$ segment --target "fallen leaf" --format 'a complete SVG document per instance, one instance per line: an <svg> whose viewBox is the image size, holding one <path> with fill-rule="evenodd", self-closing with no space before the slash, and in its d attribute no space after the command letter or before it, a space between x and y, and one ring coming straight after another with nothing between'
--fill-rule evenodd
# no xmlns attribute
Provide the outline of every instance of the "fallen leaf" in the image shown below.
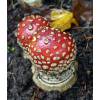
<svg viewBox="0 0 100 100"><path fill-rule="evenodd" d="M92 16L92 10L93 6L92 8L92 2L91 1L83 0L72 0L72 10L77 21L79 22L83 21L87 23L90 23L91 22L93 18L92 19L93 14Z"/></svg>
<svg viewBox="0 0 100 100"><path fill-rule="evenodd" d="M75 18L74 17L72 12L62 9L52 9L51 13L50 14L51 24L50 25L51 27L61 29L59 30L64 31L71 28L71 25L74 24L78 26L78 24Z"/></svg>

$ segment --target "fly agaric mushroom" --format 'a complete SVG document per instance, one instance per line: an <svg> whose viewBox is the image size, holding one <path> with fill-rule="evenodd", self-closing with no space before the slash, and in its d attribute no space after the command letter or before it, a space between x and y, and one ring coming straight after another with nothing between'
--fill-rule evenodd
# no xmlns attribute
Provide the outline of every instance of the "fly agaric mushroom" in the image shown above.
<svg viewBox="0 0 100 100"><path fill-rule="evenodd" d="M37 66L41 68L39 69L48 70L53 70L60 67L65 67L69 64L70 64L71 61L75 59L76 53L76 46L75 41L72 37L70 33L62 32L56 29L48 28L50 27L45 27L45 28L39 31L38 34L33 36L33 40L32 41L29 45L29 53L33 59L33 60L36 65Z"/></svg>
<svg viewBox="0 0 100 100"><path fill-rule="evenodd" d="M49 91L58 91L62 92L66 90L72 86L76 81L77 77L76 76L76 69L75 69L77 65L74 63L76 56L76 46L75 41L72 37L70 33L62 32L57 29L50 28L48 27L44 27L42 30L38 31L38 34L34 35L32 40L29 45L28 50L29 54L31 57L31 61L35 63L34 64L32 67L33 76L33 80L36 84L36 85L44 90Z"/></svg>
<svg viewBox="0 0 100 100"><path fill-rule="evenodd" d="M25 48L28 47L29 44L33 38L34 35L38 33L37 32L43 28L44 26L48 26L49 24L47 20L41 16L38 15L34 16L36 15L33 15L25 17L23 19L18 25L17 39L18 41L22 46L23 47Z"/></svg>
<svg viewBox="0 0 100 100"><path fill-rule="evenodd" d="M17 38L22 47L23 48L27 48L27 57L32 61L33 65L32 64L33 80L37 86L43 89L43 90L50 91L54 90L62 92L66 90L72 86L75 82L77 78L76 75L76 71L77 65L75 65L76 51L76 46L75 41L72 37L70 33L62 32L60 30L48 27L46 26L49 26L48 20L47 22L43 17L39 16L28 16L23 19L18 26L18 31Z"/></svg>

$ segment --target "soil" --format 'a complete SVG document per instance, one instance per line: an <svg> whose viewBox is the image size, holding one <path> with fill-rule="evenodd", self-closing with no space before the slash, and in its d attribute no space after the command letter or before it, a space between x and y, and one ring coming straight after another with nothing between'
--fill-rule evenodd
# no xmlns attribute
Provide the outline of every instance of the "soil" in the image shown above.
<svg viewBox="0 0 100 100"><path fill-rule="evenodd" d="M17 1L15 0L12 3L12 0L7 0L8 2L8 28L7 37L8 45L7 43L8 48L7 53L8 57L7 58L8 63L7 72L7 86L8 100L91 100L93 99L92 94L93 96L93 33L92 24L91 22L88 26L85 22L80 25L80 27L73 28L69 30L75 39L76 40L78 53L77 53L78 69L77 73L78 77L78 79L74 86L70 89L69 90L62 93L60 93L57 91L47 92L40 89L36 86L32 80L32 74L31 67L32 65L29 59L25 59L23 56L23 52L22 48L18 45L17 40L15 36L15 32L17 28L18 23L25 15L33 13L39 13L40 15L40 10L34 9L33 8L31 13L29 10L29 13L23 9ZM47 5L43 7L46 7L51 4L55 6L57 4L52 0L46 0L44 4ZM64 2L64 8L68 8L69 9L71 8L71 4L70 2L66 2L66 6ZM91 0L88 1L92 2Z"/></svg>

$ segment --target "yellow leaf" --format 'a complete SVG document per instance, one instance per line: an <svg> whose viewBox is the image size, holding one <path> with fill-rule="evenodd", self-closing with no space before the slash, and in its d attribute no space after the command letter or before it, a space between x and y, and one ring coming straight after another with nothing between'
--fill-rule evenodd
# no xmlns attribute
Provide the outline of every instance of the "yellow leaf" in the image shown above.
<svg viewBox="0 0 100 100"><path fill-rule="evenodd" d="M51 12L50 16L51 20L51 25L50 23L51 27L61 29L59 30L63 31L67 29L70 29L71 27L72 22L73 24L78 25L77 21L76 20L73 16L73 13L69 11L62 9L53 9Z"/></svg>

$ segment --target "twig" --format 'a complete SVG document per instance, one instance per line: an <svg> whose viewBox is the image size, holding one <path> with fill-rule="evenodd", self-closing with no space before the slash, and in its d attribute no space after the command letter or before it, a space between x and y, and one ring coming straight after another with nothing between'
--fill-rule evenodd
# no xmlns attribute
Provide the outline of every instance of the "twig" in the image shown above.
<svg viewBox="0 0 100 100"><path fill-rule="evenodd" d="M87 50L89 46L88 45L88 41L86 45L86 50Z"/></svg>
<svg viewBox="0 0 100 100"><path fill-rule="evenodd" d="M11 72L7 72L7 74L13 75L15 74Z"/></svg>
<svg viewBox="0 0 100 100"><path fill-rule="evenodd" d="M14 81L14 85L15 83L16 84L16 80L14 74L15 76L15 74L11 72L7 72L7 74L11 75L12 75ZM7 76L8 76L9 75L7 75ZM15 85L15 86L16 86L16 85Z"/></svg>
<svg viewBox="0 0 100 100"><path fill-rule="evenodd" d="M20 3L16 2L14 5L14 0L12 0L12 4L11 2L12 6L12 8L15 9L15 7Z"/></svg>
<svg viewBox="0 0 100 100"><path fill-rule="evenodd" d="M85 34L83 35L87 42L86 47L86 51L89 47L89 46L88 42L92 39L94 38L91 36L86 36Z"/></svg>
<svg viewBox="0 0 100 100"><path fill-rule="evenodd" d="M64 1L65 0L61 0L61 3L60 8L62 9Z"/></svg>
<svg viewBox="0 0 100 100"><path fill-rule="evenodd" d="M85 29L93 29L93 26L88 26L90 27L76 27L71 29L82 29L80 28Z"/></svg>
<svg viewBox="0 0 100 100"><path fill-rule="evenodd" d="M86 36L86 34L84 34L84 38L88 41L90 41L90 40L94 38L91 36Z"/></svg>

